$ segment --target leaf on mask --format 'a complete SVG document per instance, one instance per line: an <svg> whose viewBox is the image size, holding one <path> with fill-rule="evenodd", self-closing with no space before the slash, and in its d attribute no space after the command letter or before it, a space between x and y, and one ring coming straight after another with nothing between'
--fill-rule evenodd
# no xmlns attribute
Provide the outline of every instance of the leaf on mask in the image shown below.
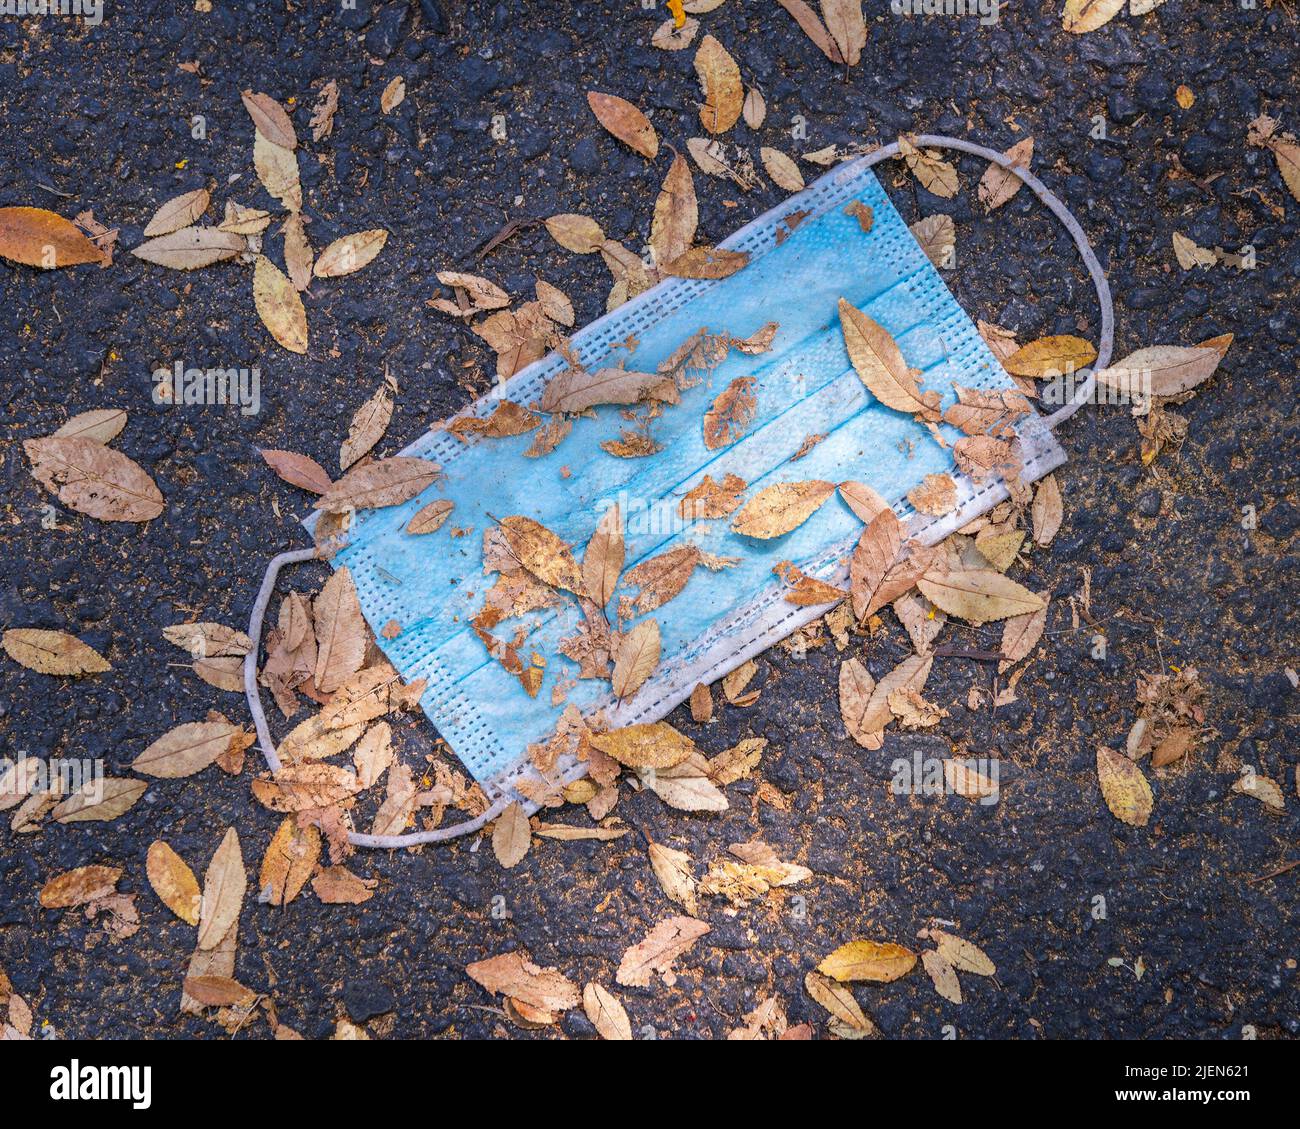
<svg viewBox="0 0 1300 1129"><path fill-rule="evenodd" d="M164 905L181 920L196 927L200 920L201 890L193 871L167 843L157 839L149 847L146 858L146 874L151 886Z"/></svg>
<svg viewBox="0 0 1300 1129"><path fill-rule="evenodd" d="M948 474L927 474L920 484L907 493L907 499L918 512L931 516L942 516L952 512L957 506L957 492L955 482Z"/></svg>
<svg viewBox="0 0 1300 1129"><path fill-rule="evenodd" d="M1002 363L1011 375L1039 378L1055 376L1085 367L1097 357L1097 351L1090 343L1078 337L1069 335L1054 335L1035 340L1021 347Z"/></svg>
<svg viewBox="0 0 1300 1129"><path fill-rule="evenodd" d="M620 985L645 987L650 985L653 973L657 973L670 988L677 980L672 968L675 961L692 948L699 939L710 931L710 926L692 917L674 916L658 923L645 938L624 952L615 979Z"/></svg>
<svg viewBox="0 0 1300 1129"><path fill-rule="evenodd" d="M582 563L584 588L591 599L601 610L609 603L623 568L625 559L625 542L621 508L616 504L605 511L585 550Z"/></svg>
<svg viewBox="0 0 1300 1129"><path fill-rule="evenodd" d="M705 279L714 280L729 277L745 267L749 263L750 253L706 246L697 246L689 249L662 267L663 273L670 276L694 279Z"/></svg>
<svg viewBox="0 0 1300 1129"><path fill-rule="evenodd" d="M988 212L1003 205L1013 198L1025 182L1014 171L996 163L990 163L978 186L978 198ZM1029 169L1032 160L1034 141L1032 136L1028 136L1009 148L1003 155L1017 168Z"/></svg>
<svg viewBox="0 0 1300 1129"><path fill-rule="evenodd" d="M241 235L211 227L188 227L150 240L132 249L131 254L145 261L173 269L192 270L237 257L248 249L247 240Z"/></svg>
<svg viewBox="0 0 1300 1129"><path fill-rule="evenodd" d="M275 144L258 131L255 132L253 157L256 174L269 195L279 201L291 212L301 212L303 201L297 155L292 149Z"/></svg>
<svg viewBox="0 0 1300 1129"><path fill-rule="evenodd" d="M890 507L882 496L867 484L852 480L847 480L837 485L841 497L857 517L865 523L869 523L884 509Z"/></svg>
<svg viewBox="0 0 1300 1129"><path fill-rule="evenodd" d="M133 461L116 450L87 438L63 438L51 436L23 441L23 447L30 461L32 476L71 509L100 520L142 522L158 517L164 510L163 498L149 475Z"/></svg>
<svg viewBox="0 0 1300 1129"><path fill-rule="evenodd" d="M626 767L637 769L667 769L679 764L696 752L696 747L690 739L665 722L635 724L602 734L592 734L590 740L593 746Z"/></svg>
<svg viewBox="0 0 1300 1129"><path fill-rule="evenodd" d="M587 596L582 577L582 571L567 545L547 528L534 520L523 516L510 516L501 520L498 525L511 553L523 568L547 585L568 591L578 596Z"/></svg>
<svg viewBox="0 0 1300 1129"><path fill-rule="evenodd" d="M736 377L717 398L704 416L703 427L705 447L714 450L735 443L748 429L755 417L757 410L757 400L753 390L756 381L754 377Z"/></svg>
<svg viewBox="0 0 1300 1129"><path fill-rule="evenodd" d="M762 539L770 539L788 533L803 524L836 490L835 483L819 480L775 484L761 490L742 507L731 523L731 528L742 535Z"/></svg>
<svg viewBox="0 0 1300 1129"><path fill-rule="evenodd" d="M747 483L737 475L727 473L720 484L706 474L700 483L683 496L679 505L679 515L688 520L714 519L728 516L741 505L741 495L747 487Z"/></svg>
<svg viewBox="0 0 1300 1129"><path fill-rule="evenodd" d="M954 386L957 400L944 411L943 420L969 435L989 435L1000 438L1014 435L1014 425L1020 419L1030 414L1033 410L1028 399L1019 391L1008 389L983 390Z"/></svg>
<svg viewBox="0 0 1300 1129"><path fill-rule="evenodd" d="M773 572L781 577L790 589L784 593L784 601L800 606L812 606L837 602L849 594L848 591L811 576L805 573L788 561L781 561L773 568Z"/></svg>
<svg viewBox="0 0 1300 1129"><path fill-rule="evenodd" d="M615 650L615 665L612 678L612 689L617 698L621 701L634 695L659 666L661 639L659 624L653 619L643 621L622 635Z"/></svg>
<svg viewBox="0 0 1300 1129"><path fill-rule="evenodd" d="M699 109L700 123L709 133L720 134L730 129L739 118L743 107L744 94L739 69L734 59L718 40L707 33L702 39L693 61L704 97Z"/></svg>
<svg viewBox="0 0 1300 1129"><path fill-rule="evenodd" d="M207 209L210 203L210 194L206 188L200 188L175 197L161 205L144 229L143 234L147 237L167 235L189 226L197 221Z"/></svg>
<svg viewBox="0 0 1300 1129"><path fill-rule="evenodd" d="M419 494L441 476L438 465L421 458L408 456L392 456L355 467L328 488L313 506L328 513L344 513L354 510L386 507L400 504Z"/></svg>
<svg viewBox="0 0 1300 1129"><path fill-rule="evenodd" d="M588 217L578 214L557 214L545 220L545 226L553 238L564 248L577 254L590 254L601 250L606 241L606 236L598 224Z"/></svg>
<svg viewBox="0 0 1300 1129"><path fill-rule="evenodd" d="M1233 336L1228 334L1190 346L1159 345L1140 349L1095 374L1098 383L1115 390L1129 392L1137 396L1162 398L1176 396L1195 388L1214 374L1232 342Z"/></svg>
<svg viewBox="0 0 1300 1129"><path fill-rule="evenodd" d="M951 215L939 213L925 218L909 226L909 230L933 265L937 268L948 269L955 265L955 253L956 231Z"/></svg>
<svg viewBox="0 0 1300 1129"><path fill-rule="evenodd" d="M362 667L369 641L368 632L349 567L344 566L335 571L324 584L312 607L318 651L314 680L317 689L323 693L330 693L338 689Z"/></svg>
<svg viewBox="0 0 1300 1129"><path fill-rule="evenodd" d="M531 844L531 829L528 817L520 803L516 800L506 807L494 824L491 839L494 853L501 866L506 869L514 867L526 856Z"/></svg>
<svg viewBox="0 0 1300 1129"><path fill-rule="evenodd" d="M957 172L953 165L939 157L935 152L918 148L913 138L902 134L898 141L901 156L910 170L924 189L942 198L951 198L956 196L959 186Z"/></svg>
<svg viewBox="0 0 1300 1129"><path fill-rule="evenodd" d="M913 588L919 575L927 569L933 552L912 542L905 556L902 527L892 509L885 507L864 528L850 560L850 589L855 617L859 623L864 623L881 608L897 600Z"/></svg>
<svg viewBox="0 0 1300 1129"><path fill-rule="evenodd" d="M536 429L542 425L542 417L512 401L502 399L487 418L469 415L459 417L448 424L446 430L461 440L466 440L468 436L477 435L487 438L503 438L523 434Z"/></svg>
<svg viewBox="0 0 1300 1129"><path fill-rule="evenodd" d="M1147 824L1153 809L1153 796L1148 782L1138 766L1127 757L1104 746L1099 746L1096 753L1097 773L1104 800L1114 816L1130 826L1142 827Z"/></svg>
<svg viewBox="0 0 1300 1129"><path fill-rule="evenodd" d="M372 229L347 235L327 245L316 260L314 271L316 278L338 277L359 271L375 259L386 244L388 233L385 229Z"/></svg>
<svg viewBox="0 0 1300 1129"><path fill-rule="evenodd" d="M33 207L0 207L0 256L13 262L42 269L56 269L84 263L103 263L104 257L100 248L83 234L72 221L47 210Z"/></svg>
<svg viewBox="0 0 1300 1129"><path fill-rule="evenodd" d="M842 945L822 960L817 967L817 971L840 982L854 981L891 982L907 974L916 963L916 954L897 944L858 940Z"/></svg>
<svg viewBox="0 0 1300 1129"><path fill-rule="evenodd" d="M542 410L550 413L563 412L577 413L591 407L606 404L630 405L645 402L678 403L679 395L675 382L660 373L648 373L612 367L599 369L594 372L571 367L563 370L550 380L543 391L540 405Z"/></svg>
<svg viewBox="0 0 1300 1129"><path fill-rule="evenodd" d="M919 578L917 584L923 595L949 615L976 625L1013 616L1035 613L1046 606L1041 598L1011 579L992 569L970 568L950 568L940 557L940 561Z"/></svg>
<svg viewBox="0 0 1300 1129"><path fill-rule="evenodd" d="M841 298L838 303L842 330L849 359L863 383L876 399L889 408L931 420L938 419L939 394L933 391L922 394L916 378L906 362L895 340L884 328L863 312Z"/></svg>
<svg viewBox="0 0 1300 1129"><path fill-rule="evenodd" d="M1066 0L1062 16L1062 25L1065 31L1077 34L1087 33L1096 30L1108 22L1124 9L1126 0Z"/></svg>
<svg viewBox="0 0 1300 1129"><path fill-rule="evenodd" d="M393 412L394 404L389 385L385 383L357 410L351 421L347 438L341 446L339 455L340 469L346 471L377 444L387 430Z"/></svg>
<svg viewBox="0 0 1300 1129"><path fill-rule="evenodd" d="M70 634L55 630L23 628L5 630L0 642L8 656L23 666L38 673L61 676L75 676L108 672L113 668L92 648Z"/></svg>
<svg viewBox="0 0 1300 1129"><path fill-rule="evenodd" d="M586 96L589 107L599 122L607 131L634 151L651 160L658 154L659 141L655 129L643 112L627 100L612 94L588 91Z"/></svg>
<svg viewBox="0 0 1300 1129"><path fill-rule="evenodd" d="M794 193L803 190L805 183L803 176L794 160L780 150L770 147L761 147L760 157L767 174L778 187L788 192Z"/></svg>
<svg viewBox="0 0 1300 1129"><path fill-rule="evenodd" d="M301 299L292 282L267 258L258 255L255 262L253 282L253 293L256 310L264 325L274 339L288 351L300 354L307 352L308 340L307 315Z"/></svg>
<svg viewBox="0 0 1300 1129"><path fill-rule="evenodd" d="M272 449L260 449L259 452L269 467L283 480L290 484L317 494L323 494L331 487L331 478L321 465L308 456L291 451Z"/></svg>

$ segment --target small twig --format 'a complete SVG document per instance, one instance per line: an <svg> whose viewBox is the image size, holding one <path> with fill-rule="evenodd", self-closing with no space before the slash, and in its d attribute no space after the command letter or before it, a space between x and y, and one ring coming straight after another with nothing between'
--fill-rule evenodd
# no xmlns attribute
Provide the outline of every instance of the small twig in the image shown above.
<svg viewBox="0 0 1300 1129"><path fill-rule="evenodd" d="M1279 876L1299 867L1300 867L1300 859L1298 859L1267 873L1247 880L1249 884L1259 883Z"/></svg>

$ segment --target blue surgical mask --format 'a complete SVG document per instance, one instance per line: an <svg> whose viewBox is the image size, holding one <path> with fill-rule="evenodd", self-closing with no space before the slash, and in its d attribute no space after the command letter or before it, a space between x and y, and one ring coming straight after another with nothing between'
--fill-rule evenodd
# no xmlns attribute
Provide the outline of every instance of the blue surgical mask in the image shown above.
<svg viewBox="0 0 1300 1129"><path fill-rule="evenodd" d="M586 713L602 707L615 724L655 720L686 698L698 682L711 682L828 609L794 607L773 567L786 560L818 578L839 582L863 523L836 494L794 532L760 541L732 532L729 519L685 522L678 515L682 496L704 478L737 475L747 483L744 498L778 482L858 480L872 486L905 519L913 514L905 496L931 473L949 473L958 481L960 509L940 519L914 520L908 532L932 543L1006 497L1000 482L973 483L954 472L951 451L940 446L921 422L876 403L850 365L836 308L841 297L865 312L896 338L909 365L922 371L923 388L953 402L953 385L981 389L1015 388L862 160L830 172L802 193L751 223L722 245L751 255L747 267L719 281L670 279L576 333L572 347L588 370L625 363L630 370L652 371L697 330L746 338L773 321L779 325L768 351L752 356L736 350L651 423L648 433L663 449L648 458L618 458L600 448L629 425L612 405L572 420L572 432L545 458L524 457L535 436L460 439L445 431L427 434L404 451L439 463L446 477L407 504L360 514L333 565L350 567L364 611L385 653L404 678L429 680L420 705L475 779L499 795L525 763L528 745L548 739L568 702ZM470 625L495 577L483 573L483 535L500 517L530 516L582 553L607 507L620 504L626 525L626 569L684 544L736 563L716 571L699 566L679 595L650 614L662 628L662 664L633 697L616 704L607 681L578 680L558 704L551 699L556 682L577 676L577 665L561 655L559 643L578 631L582 614L573 598L493 627L498 639L525 633L517 652L545 657L543 681L535 698L493 657ZM715 451L705 445L701 417L736 377L752 377L758 414L738 441ZM483 417L504 397L525 406L538 404L545 385L568 364L553 354L530 366L469 410ZM1027 481L1063 463L1065 454L1037 416L1019 424ZM411 535L404 528L416 511L439 497L455 503L449 520L434 534ZM870 206L875 218L868 234L845 208L855 200ZM798 210L809 213L792 230L785 219ZM825 437L792 462L810 435ZM392 620L402 628L391 640L381 630ZM606 610L615 625L620 589ZM638 343L633 353L619 346L631 337Z"/></svg>

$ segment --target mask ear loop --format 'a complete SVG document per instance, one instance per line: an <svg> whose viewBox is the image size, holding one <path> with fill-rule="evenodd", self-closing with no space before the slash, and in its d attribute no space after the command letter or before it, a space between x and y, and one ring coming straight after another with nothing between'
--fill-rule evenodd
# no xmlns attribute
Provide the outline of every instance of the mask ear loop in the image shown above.
<svg viewBox="0 0 1300 1129"><path fill-rule="evenodd" d="M1113 302L1107 278L1085 233L1066 205L1027 169L1017 166L1000 152L958 138L924 134L914 138L917 146L953 149L977 156L1016 174L1055 215L1071 235L1088 270L1096 290L1102 319L1098 356L1085 381L1070 400L1043 421L1053 429L1092 400L1096 369L1106 368L1112 356L1114 324ZM275 774L282 766L263 711L257 680L257 662L264 619L280 568L286 565L325 557L324 549L314 548L282 553L270 560L251 615L248 634L254 643L245 657L243 673L245 692L267 766ZM476 832L497 818L514 799L508 793L474 819L434 830L397 835L367 835L354 832L347 837L353 846L386 849L402 848L445 841ZM867 168L900 154L900 145L895 141L863 157L858 167Z"/></svg>
<svg viewBox="0 0 1300 1129"><path fill-rule="evenodd" d="M1084 382L1076 390L1074 396L1056 411L1043 419L1048 429L1054 429L1092 400L1096 381L1095 372L1108 366L1113 353L1114 313L1112 296L1106 275L1083 229L1066 205L1029 170L1016 165L1002 153L962 139L938 135L922 134L913 139L916 146L959 150L985 159L1017 175L1053 213L1070 234L1084 262L1095 288L1101 313L1101 331L1097 357ZM900 144L893 142L865 156L860 167L869 168L882 161L900 155Z"/></svg>

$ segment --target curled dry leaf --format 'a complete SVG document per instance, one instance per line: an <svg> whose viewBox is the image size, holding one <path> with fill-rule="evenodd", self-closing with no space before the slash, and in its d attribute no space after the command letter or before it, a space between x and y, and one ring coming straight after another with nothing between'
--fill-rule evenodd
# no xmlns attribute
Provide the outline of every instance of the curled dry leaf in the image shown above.
<svg viewBox="0 0 1300 1129"><path fill-rule="evenodd" d="M666 769L680 764L697 751L692 740L665 721L628 726L602 734L592 734L590 738L592 745L621 764L636 769Z"/></svg>
<svg viewBox="0 0 1300 1129"><path fill-rule="evenodd" d="M623 1006L611 993L596 982L589 982L583 989L583 1007L588 1019L593 1025L602 1039L613 1041L628 1041L633 1039L630 1021Z"/></svg>
<svg viewBox="0 0 1300 1129"><path fill-rule="evenodd" d="M530 518L516 515L502 519L498 526L510 551L523 568L549 586L566 590L578 596L586 595L580 567L566 544L546 527Z"/></svg>
<svg viewBox="0 0 1300 1129"><path fill-rule="evenodd" d="M756 382L754 377L736 377L717 398L704 416L703 427L705 446L712 451L735 442L748 430L757 412L757 399L752 389Z"/></svg>
<svg viewBox="0 0 1300 1129"><path fill-rule="evenodd" d="M1092 344L1078 337L1069 335L1055 335L1038 339L1028 343L1006 358L1003 364L1008 373L1018 376L1040 378L1055 376L1085 367L1097 357L1097 351Z"/></svg>
<svg viewBox="0 0 1300 1129"><path fill-rule="evenodd" d="M916 954L897 944L860 940L846 943L827 956L817 967L817 971L840 982L854 981L892 982L905 975L916 963Z"/></svg>
<svg viewBox="0 0 1300 1129"><path fill-rule="evenodd" d="M779 150L771 147L761 147L759 156L768 175L778 187L788 192L799 192L806 186L803 176L794 160Z"/></svg>
<svg viewBox="0 0 1300 1129"><path fill-rule="evenodd" d="M42 907L48 909L72 908L107 897L116 892L116 887L123 874L122 868L100 865L87 865L58 875L43 886L38 899Z"/></svg>
<svg viewBox="0 0 1300 1129"><path fill-rule="evenodd" d="M163 511L163 498L149 475L133 461L111 448L87 438L64 438L51 436L24 441L24 449L31 463L32 476L72 509L100 520L142 522L158 517Z"/></svg>
<svg viewBox="0 0 1300 1129"><path fill-rule="evenodd" d="M1191 239L1179 232L1174 232L1171 240L1177 262L1182 270L1190 270L1196 268L1208 269L1216 264L1218 260L1214 252L1198 245Z"/></svg>
<svg viewBox="0 0 1300 1129"><path fill-rule="evenodd" d="M284 450L270 449L260 449L259 452L269 467L283 480L293 485L317 494L323 494L331 487L331 480L328 473L316 461L305 455Z"/></svg>
<svg viewBox="0 0 1300 1129"><path fill-rule="evenodd" d="M61 676L74 676L108 672L113 668L93 648L68 633L47 629L16 628L6 631L0 639L0 644L13 660L38 673Z"/></svg>
<svg viewBox="0 0 1300 1129"><path fill-rule="evenodd" d="M205 951L215 948L230 931L238 919L247 885L247 879L237 832L232 826L227 831L206 872L201 900L198 940L198 948Z"/></svg>
<svg viewBox="0 0 1300 1129"><path fill-rule="evenodd" d="M151 845L146 856L146 873L151 886L165 906L180 919L191 925L198 926L200 919L201 891L193 871L167 843L157 839Z"/></svg>
<svg viewBox="0 0 1300 1129"><path fill-rule="evenodd" d="M588 90L586 95L589 106L599 122L613 136L644 157L652 159L657 155L659 142L657 133L645 114L630 102L615 95Z"/></svg>
<svg viewBox="0 0 1300 1129"><path fill-rule="evenodd" d="M910 414L919 414L928 419L938 419L939 394L933 391L923 394L892 335L866 314L841 298L838 306L842 330L849 359L863 383L876 399L889 408Z"/></svg>
<svg viewBox="0 0 1300 1129"><path fill-rule="evenodd" d="M316 260L314 274L320 278L338 277L358 271L374 260L386 244L388 233L385 229L373 229L347 235L327 245Z"/></svg>
<svg viewBox="0 0 1300 1129"><path fill-rule="evenodd" d="M731 524L733 530L743 535L760 539L770 539L787 533L803 524L837 490L834 483L818 480L774 484L763 489L746 503L736 515Z"/></svg>
<svg viewBox="0 0 1300 1129"><path fill-rule="evenodd" d="M658 923L642 941L628 949L623 956L616 974L617 983L628 986L648 986L655 971L670 985L676 981L671 965L711 929L707 924L692 917L675 916Z"/></svg>
<svg viewBox="0 0 1300 1129"><path fill-rule="evenodd" d="M265 327L276 341L288 351L300 354L307 352L308 330L306 311L298 292L289 278L264 256L257 256L255 263L253 282L253 295L256 310Z"/></svg>
<svg viewBox="0 0 1300 1129"><path fill-rule="evenodd" d="M1285 812L1285 800L1280 787L1273 779L1251 770L1245 770L1241 776L1232 784L1233 793L1247 795L1258 800L1271 810L1277 812Z"/></svg>
<svg viewBox="0 0 1300 1129"><path fill-rule="evenodd" d="M44 208L20 207L0 207L0 256L14 262L42 269L56 269L84 263L103 263L103 252L72 222Z"/></svg>
<svg viewBox="0 0 1300 1129"><path fill-rule="evenodd" d="M305 291L311 283L313 262L313 251L306 235L304 218L295 212L286 221L283 228L284 238L284 256L287 274L297 291Z"/></svg>
<svg viewBox="0 0 1300 1129"><path fill-rule="evenodd" d="M137 756L130 768L139 774L161 778L182 778L198 773L210 765L230 747L232 740L243 732L227 721L206 721L178 725L156 740Z"/></svg>
<svg viewBox="0 0 1300 1129"><path fill-rule="evenodd" d="M512 868L525 857L531 844L531 829L528 817L520 803L516 801L508 805L494 824L491 841L494 853L501 866L506 869Z"/></svg>
<svg viewBox="0 0 1300 1129"><path fill-rule="evenodd" d="M206 188L199 188L176 197L163 204L156 212L144 229L143 234L147 237L162 236L175 232L196 222L207 209L210 203L210 194Z"/></svg>
<svg viewBox="0 0 1300 1129"><path fill-rule="evenodd" d="M254 796L264 807L281 814L288 814L315 808L327 808L359 793L360 784L354 772L334 765L312 763L287 766L270 778L258 778L251 783ZM360 726L352 740L360 735Z"/></svg>
<svg viewBox="0 0 1300 1129"><path fill-rule="evenodd" d="M660 373L651 373L609 367L590 372L582 369L566 368L550 380L543 392L540 405L545 412L577 412L602 404L630 405L646 401L676 403L679 397L676 382Z"/></svg>
<svg viewBox="0 0 1300 1129"><path fill-rule="evenodd" d="M909 169L924 189L942 198L951 198L957 195L959 184L955 167L932 152L920 149L910 137L900 136L899 140L900 154Z"/></svg>
<svg viewBox="0 0 1300 1129"><path fill-rule="evenodd" d="M309 121L313 141L318 143L329 138L333 131L334 119L339 103L339 92L337 82L331 79L320 90Z"/></svg>
<svg viewBox="0 0 1300 1129"><path fill-rule="evenodd" d="M662 266L663 273L671 276L693 279L720 279L729 277L745 267L749 261L749 253L708 246L695 246Z"/></svg>
<svg viewBox="0 0 1300 1129"><path fill-rule="evenodd" d="M1139 767L1125 756L1106 747L1099 746L1097 752L1097 772L1104 800L1114 816L1131 826L1140 827L1147 825L1153 807L1153 798L1150 786Z"/></svg>
<svg viewBox="0 0 1300 1129"><path fill-rule="evenodd" d="M1043 634L1046 624L1048 605L1046 596L1044 596L1044 606L1035 612L1010 617L1005 620L1000 649L1003 658L999 665L999 673L1003 673L1013 665L1030 654L1037 645Z"/></svg>
<svg viewBox="0 0 1300 1129"><path fill-rule="evenodd" d="M737 122L743 109L744 95L739 69L735 61L723 45L711 35L705 34L693 60L704 98L699 110L700 122L708 132L715 134L725 133Z"/></svg>
<svg viewBox="0 0 1300 1129"><path fill-rule="evenodd" d="M419 494L436 480L441 473L438 465L421 458L409 456L394 456L355 467L329 487L315 504L315 508L330 513L346 513L353 510L386 507L400 504Z"/></svg>

